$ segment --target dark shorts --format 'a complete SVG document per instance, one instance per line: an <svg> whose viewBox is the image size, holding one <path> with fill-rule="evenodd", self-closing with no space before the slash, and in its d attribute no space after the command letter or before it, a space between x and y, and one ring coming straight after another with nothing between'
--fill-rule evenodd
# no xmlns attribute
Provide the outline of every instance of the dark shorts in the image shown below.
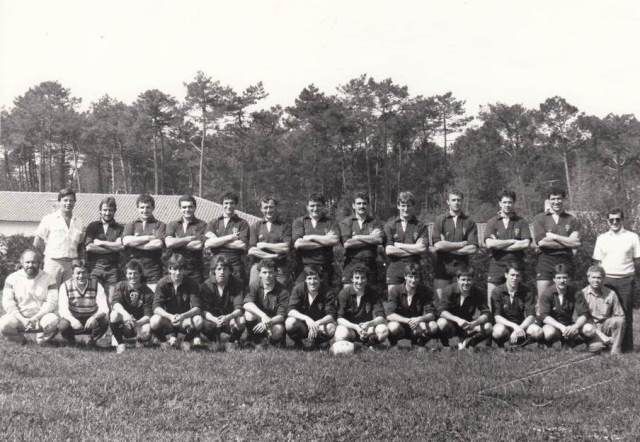
<svg viewBox="0 0 640 442"><path fill-rule="evenodd" d="M499 285L504 283L505 281L506 265L492 261L490 262L489 268L487 272L487 282L495 285Z"/></svg>
<svg viewBox="0 0 640 442"><path fill-rule="evenodd" d="M457 272L460 268L468 266L463 262L456 261L451 263L445 263L443 259L437 256L435 260L434 271L434 279L448 280L453 282L457 276Z"/></svg>
<svg viewBox="0 0 640 442"><path fill-rule="evenodd" d="M371 284L378 283L378 270L376 261L366 261L352 260L345 264L342 270L342 284L348 284L352 282L352 273L353 269L357 266L364 266L367 270L367 281Z"/></svg>
<svg viewBox="0 0 640 442"><path fill-rule="evenodd" d="M123 279L123 275L118 266L114 266L113 268L95 268L91 270L91 276L96 278L106 291L109 287L114 285L118 282Z"/></svg>
<svg viewBox="0 0 640 442"><path fill-rule="evenodd" d="M574 268L573 257L565 255L549 255L542 253L538 255L538 258L536 268L536 280L545 280L549 281L553 280L555 273L554 267L559 264L563 264L567 266L569 273L569 277L573 278L575 269Z"/></svg>
<svg viewBox="0 0 640 442"><path fill-rule="evenodd" d="M405 267L412 262L400 261L395 261L389 263L386 270L386 285L398 285L404 283L404 275ZM420 271L422 271L421 267L419 262L416 263L420 267Z"/></svg>

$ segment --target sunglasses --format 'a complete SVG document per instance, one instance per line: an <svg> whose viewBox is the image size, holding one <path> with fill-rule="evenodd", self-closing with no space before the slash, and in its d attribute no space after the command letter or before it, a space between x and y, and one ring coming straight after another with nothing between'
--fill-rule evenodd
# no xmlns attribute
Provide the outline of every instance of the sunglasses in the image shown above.
<svg viewBox="0 0 640 442"><path fill-rule="evenodd" d="M618 217L614 218L608 218L608 220L607 221L612 224L614 223L618 223L622 221L622 219Z"/></svg>

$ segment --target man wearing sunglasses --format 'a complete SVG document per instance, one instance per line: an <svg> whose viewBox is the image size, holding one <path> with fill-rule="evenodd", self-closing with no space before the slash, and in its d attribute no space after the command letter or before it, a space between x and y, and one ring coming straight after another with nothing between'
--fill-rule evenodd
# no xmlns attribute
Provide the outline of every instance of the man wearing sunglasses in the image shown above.
<svg viewBox="0 0 640 442"><path fill-rule="evenodd" d="M635 289L635 269L640 257L640 239L636 233L626 230L623 225L624 215L622 209L618 208L609 209L607 220L609 227L608 231L598 236L595 244L593 256L594 261L605 269L606 275L604 284L614 289L618 294L625 316L625 333L622 344L622 351L633 351L633 300Z"/></svg>

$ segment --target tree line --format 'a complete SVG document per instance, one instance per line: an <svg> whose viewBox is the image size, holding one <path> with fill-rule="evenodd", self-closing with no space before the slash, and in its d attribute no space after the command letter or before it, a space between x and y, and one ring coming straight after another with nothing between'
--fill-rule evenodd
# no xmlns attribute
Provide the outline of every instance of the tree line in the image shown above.
<svg viewBox="0 0 640 442"><path fill-rule="evenodd" d="M240 195L239 209L257 213L258 199L263 193L273 193L283 201L282 210L287 217L299 216L310 192L323 192L337 217L347 213L352 192L361 189L369 194L374 212L383 219L394 214L397 192L411 189L420 201L422 218L428 221L444 208L447 188L456 187L465 193L466 211L482 222L497 212L496 195L504 187L517 191L519 212L528 218L542 209L545 190L553 184L567 188L571 208L581 211L599 211L611 205L636 208L640 183L640 124L633 114L597 116L587 115L561 97L549 97L535 109L516 104L493 103L482 106L476 115L469 114L463 100L448 92L435 96L410 95L409 88L390 79L377 80L366 75L352 79L327 95L312 84L302 89L292 106L260 107L267 93L260 81L239 92L199 71L185 86L185 95L179 99L154 88L143 92L129 105L106 94L81 112L81 100L57 81L46 81L29 89L0 114L2 152L0 186L3 190L52 191L70 185L81 192L178 194L191 193L214 200L231 188Z"/></svg>

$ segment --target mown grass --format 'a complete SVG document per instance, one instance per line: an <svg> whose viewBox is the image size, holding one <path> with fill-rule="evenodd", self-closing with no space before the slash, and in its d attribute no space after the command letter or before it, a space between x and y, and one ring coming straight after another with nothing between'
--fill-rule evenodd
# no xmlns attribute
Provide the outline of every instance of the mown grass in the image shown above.
<svg viewBox="0 0 640 442"><path fill-rule="evenodd" d="M0 434L6 439L154 439L158 440L193 439L372 439L487 440L525 438L530 439L633 439L640 433L640 423L637 418L637 399L640 395L640 359L637 353L620 357L601 356L590 358L588 353L533 349L510 353L496 351L427 353L390 351L382 353L363 352L349 357L330 357L326 353L271 350L260 352L245 351L223 354L142 349L121 354L72 348L40 348L35 345L18 346L3 342L0 346ZM541 369L558 366L555 370L505 385L499 385ZM570 365L559 366L570 361L580 361Z"/></svg>

